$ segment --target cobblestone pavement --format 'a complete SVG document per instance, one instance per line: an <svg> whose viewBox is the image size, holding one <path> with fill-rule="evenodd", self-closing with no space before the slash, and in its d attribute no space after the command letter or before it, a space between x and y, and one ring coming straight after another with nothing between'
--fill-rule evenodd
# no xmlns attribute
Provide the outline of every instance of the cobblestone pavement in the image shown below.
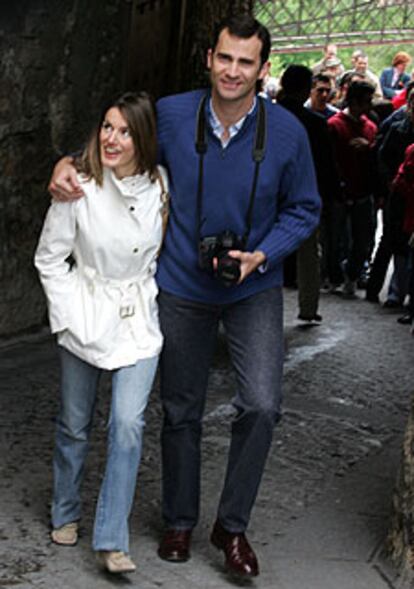
<svg viewBox="0 0 414 589"><path fill-rule="evenodd" d="M220 339L210 383L204 426L202 504L202 518L194 534L193 557L188 564L175 566L159 561L155 552L161 528L159 490L160 486L159 443L160 409L156 384L148 410L144 452L131 528L132 544L131 552L139 567L138 572L127 579L110 577L98 571L90 546L93 511L105 456L105 430L109 393L108 381L104 379L96 412L95 425L84 485L84 512L80 543L74 548L58 548L49 542L48 516L51 484L51 462L54 422L57 405L58 366L55 347L51 338L44 334L2 343L0 350L0 418L1 422L0 521L0 587L89 588L128 585L149 589L160 587L177 588L223 588L233 583L223 575L221 559L207 543L224 472L234 380L229 367L224 341ZM284 391L285 396L284 417L278 427L248 535L262 559L262 575L251 585L260 589L277 586L272 580L275 574L272 548L296 519L307 514L328 489L351 479L352 473L368 459L376 460L381 471L381 457L389 446L398 443L404 428L413 382L413 338L406 327L397 324L395 314L361 300L347 300L331 295L322 295L321 308L324 320L321 326L301 329L297 324L296 292L285 291L286 357ZM378 517L371 520L371 526L380 537L386 530L388 505L392 490L391 486L381 490L386 502L378 507ZM386 464L392 475L397 465ZM351 581L348 589L360 589Z"/></svg>

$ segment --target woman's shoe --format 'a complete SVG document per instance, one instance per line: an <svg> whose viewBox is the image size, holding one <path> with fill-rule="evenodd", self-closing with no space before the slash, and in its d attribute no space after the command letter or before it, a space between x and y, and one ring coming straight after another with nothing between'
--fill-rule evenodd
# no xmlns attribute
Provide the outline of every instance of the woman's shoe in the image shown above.
<svg viewBox="0 0 414 589"><path fill-rule="evenodd" d="M136 568L135 564L132 560L129 555L124 552L120 551L97 551L97 557L99 562L108 572L116 574L129 573L135 572Z"/></svg>
<svg viewBox="0 0 414 589"><path fill-rule="evenodd" d="M73 546L77 543L78 539L78 522L72 522L61 526L63 527L53 529L51 533L51 538L53 542L59 545L64 546Z"/></svg>

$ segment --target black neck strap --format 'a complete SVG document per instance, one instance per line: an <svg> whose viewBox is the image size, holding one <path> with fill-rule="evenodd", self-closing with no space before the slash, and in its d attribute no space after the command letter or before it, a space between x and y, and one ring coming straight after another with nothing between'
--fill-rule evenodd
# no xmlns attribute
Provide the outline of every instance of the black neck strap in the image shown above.
<svg viewBox="0 0 414 589"><path fill-rule="evenodd" d="M260 164L264 158L266 139L266 112L263 98L257 96L258 104L258 109L255 133L255 138L252 153L252 157L255 163L255 167L248 208L246 216L246 229L243 235L243 245L246 246L251 229L253 209L256 193ZM208 148L206 132L206 126L205 107L208 96L204 95L199 104L197 115L195 146L196 150L199 155L199 167L197 197L198 233L198 241L201 237L203 188L204 157Z"/></svg>

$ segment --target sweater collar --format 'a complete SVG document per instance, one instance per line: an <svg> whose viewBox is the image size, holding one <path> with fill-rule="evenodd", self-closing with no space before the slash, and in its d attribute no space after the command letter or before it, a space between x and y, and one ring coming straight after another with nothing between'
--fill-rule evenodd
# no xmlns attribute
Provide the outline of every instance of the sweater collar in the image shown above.
<svg viewBox="0 0 414 589"><path fill-rule="evenodd" d="M214 110L211 95L208 104L208 119L213 133L220 141L223 148L227 147L232 138L238 134L247 118L251 116L255 110L257 101L256 95L254 98L253 104L249 111L241 118L235 123L229 127L229 138L225 141L222 140L222 135L224 131L224 127L218 118Z"/></svg>

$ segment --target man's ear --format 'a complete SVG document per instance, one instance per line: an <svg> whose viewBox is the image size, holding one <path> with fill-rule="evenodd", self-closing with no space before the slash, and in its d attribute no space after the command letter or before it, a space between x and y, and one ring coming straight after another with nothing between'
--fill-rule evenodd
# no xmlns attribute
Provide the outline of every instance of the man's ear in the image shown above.
<svg viewBox="0 0 414 589"><path fill-rule="evenodd" d="M268 75L270 71L271 65L270 61L266 61L261 67L258 78L260 80L262 80Z"/></svg>
<svg viewBox="0 0 414 589"><path fill-rule="evenodd" d="M207 61L206 59L207 69L211 70L211 66L213 51L210 47L207 52Z"/></svg>

